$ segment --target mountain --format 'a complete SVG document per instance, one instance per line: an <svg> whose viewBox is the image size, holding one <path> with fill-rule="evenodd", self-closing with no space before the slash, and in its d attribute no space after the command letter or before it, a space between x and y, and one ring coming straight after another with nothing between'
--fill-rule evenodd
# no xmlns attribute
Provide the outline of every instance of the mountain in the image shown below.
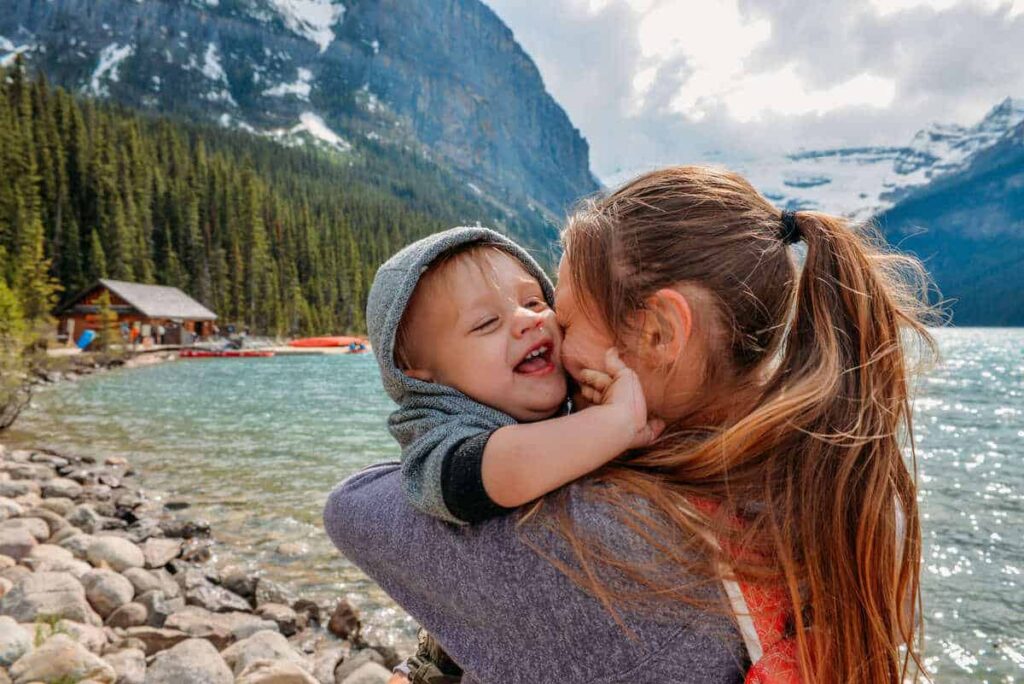
<svg viewBox="0 0 1024 684"><path fill-rule="evenodd" d="M3 0L0 16L0 67L21 53L28 64L69 90L157 113L210 121L296 145L314 145L357 156L363 142L411 149L453 171L472 192L509 214L539 225L558 220L572 201L599 188L590 171L588 144L546 90L536 67L501 20L479 0L190 0ZM546 238L554 235L552 225L545 225Z"/></svg>
<svg viewBox="0 0 1024 684"><path fill-rule="evenodd" d="M1006 133L1024 120L1024 100L1007 98L991 110L974 126L935 123L918 132L905 146L855 147L801 151L778 158L759 159L737 165L765 195L780 205L793 209L815 209L866 219L890 208L918 188L928 185L943 177L967 169L975 155L999 142Z"/></svg>
<svg viewBox="0 0 1024 684"><path fill-rule="evenodd" d="M1019 123L991 146L975 154L963 169L940 178L912 193L877 218L890 242L903 250L913 252L924 260L944 297L952 299L953 322L959 325L1024 325L1024 123Z"/></svg>

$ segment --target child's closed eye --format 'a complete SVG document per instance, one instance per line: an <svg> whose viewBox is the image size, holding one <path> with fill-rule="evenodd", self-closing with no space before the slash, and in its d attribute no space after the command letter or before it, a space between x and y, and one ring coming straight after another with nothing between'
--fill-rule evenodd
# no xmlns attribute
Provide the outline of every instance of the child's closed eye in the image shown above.
<svg viewBox="0 0 1024 684"><path fill-rule="evenodd" d="M474 333L481 332L485 332L495 327L499 320L498 316L489 316L473 327L470 332Z"/></svg>

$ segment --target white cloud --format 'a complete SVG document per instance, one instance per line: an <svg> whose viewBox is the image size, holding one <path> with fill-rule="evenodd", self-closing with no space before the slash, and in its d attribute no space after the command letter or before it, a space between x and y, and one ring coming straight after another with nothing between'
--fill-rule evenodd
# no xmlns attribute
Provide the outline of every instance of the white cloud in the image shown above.
<svg viewBox="0 0 1024 684"><path fill-rule="evenodd" d="M1024 0L826 0L811 4L797 0L616 0L486 0L511 27L520 43L537 63L547 87L590 141L593 169L605 179L621 171L656 164L711 160L723 162L760 153L806 148L874 144L905 144L917 130L935 120L971 124L1007 95L1024 96L1024 67L1019 46L1024 44Z"/></svg>

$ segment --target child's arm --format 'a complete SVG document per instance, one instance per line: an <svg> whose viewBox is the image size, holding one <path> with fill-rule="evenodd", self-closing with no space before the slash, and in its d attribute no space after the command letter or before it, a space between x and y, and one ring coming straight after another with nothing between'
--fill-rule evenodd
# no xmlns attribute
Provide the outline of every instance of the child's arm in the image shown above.
<svg viewBox="0 0 1024 684"><path fill-rule="evenodd" d="M654 440L665 427L660 419L648 419L645 399L636 374L623 363L613 348L606 353L607 374L594 371L583 371L583 395L595 405L568 416L500 428L491 435L484 448L481 475L486 494L498 505L510 508L529 502L596 469L629 449L645 446Z"/></svg>

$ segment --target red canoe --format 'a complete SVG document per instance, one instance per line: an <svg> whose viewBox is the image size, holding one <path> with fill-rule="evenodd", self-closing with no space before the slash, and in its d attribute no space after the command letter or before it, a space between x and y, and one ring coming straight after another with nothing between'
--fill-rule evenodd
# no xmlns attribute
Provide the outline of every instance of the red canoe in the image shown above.
<svg viewBox="0 0 1024 684"><path fill-rule="evenodd" d="M252 358L256 357L260 358L273 357L274 351L258 350L221 350L184 349L179 352L179 357L184 358Z"/></svg>
<svg viewBox="0 0 1024 684"><path fill-rule="evenodd" d="M317 337L303 338L290 341L288 345L292 347L346 347L353 344L360 345L365 347L367 343L365 339L357 337L347 336L328 336L324 337Z"/></svg>

